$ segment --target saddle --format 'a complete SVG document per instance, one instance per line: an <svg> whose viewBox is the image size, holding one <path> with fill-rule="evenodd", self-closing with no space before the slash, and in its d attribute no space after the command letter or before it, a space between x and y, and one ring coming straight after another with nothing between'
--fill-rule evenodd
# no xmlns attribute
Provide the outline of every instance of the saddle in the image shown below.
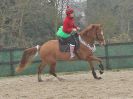
<svg viewBox="0 0 133 99"><path fill-rule="evenodd" d="M76 33L72 35L68 38L64 39L65 38L59 38L61 37L58 38L59 44L59 48L61 52L70 52L70 47L71 41L70 43L71 40L69 39L75 39L73 40L75 44L75 49L74 50L75 52L79 49L80 45L79 38L77 33Z"/></svg>

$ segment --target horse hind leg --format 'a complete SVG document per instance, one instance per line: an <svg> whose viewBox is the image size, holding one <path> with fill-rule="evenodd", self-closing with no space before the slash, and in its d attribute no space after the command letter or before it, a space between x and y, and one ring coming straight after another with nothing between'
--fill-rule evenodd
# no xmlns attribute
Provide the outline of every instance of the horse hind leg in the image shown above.
<svg viewBox="0 0 133 99"><path fill-rule="evenodd" d="M41 77L41 74L43 70L46 65L46 64L41 63L38 67L38 82L42 82L43 81Z"/></svg>
<svg viewBox="0 0 133 99"><path fill-rule="evenodd" d="M57 74L55 72L56 62L52 63L51 62L49 73L55 77L57 77Z"/></svg>
<svg viewBox="0 0 133 99"><path fill-rule="evenodd" d="M50 65L50 69L49 73L55 77L60 81L63 81L64 79L57 76L56 72L55 74L56 63L54 63Z"/></svg>

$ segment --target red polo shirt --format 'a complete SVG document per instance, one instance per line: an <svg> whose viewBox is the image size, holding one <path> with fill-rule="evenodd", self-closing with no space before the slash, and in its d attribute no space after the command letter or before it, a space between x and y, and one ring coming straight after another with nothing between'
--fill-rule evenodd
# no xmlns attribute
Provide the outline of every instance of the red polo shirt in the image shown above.
<svg viewBox="0 0 133 99"><path fill-rule="evenodd" d="M72 18L68 16L66 16L65 20L64 18L63 27L63 31L66 33L70 34L72 32L73 28L76 28L77 30L77 26L75 25L74 18Z"/></svg>

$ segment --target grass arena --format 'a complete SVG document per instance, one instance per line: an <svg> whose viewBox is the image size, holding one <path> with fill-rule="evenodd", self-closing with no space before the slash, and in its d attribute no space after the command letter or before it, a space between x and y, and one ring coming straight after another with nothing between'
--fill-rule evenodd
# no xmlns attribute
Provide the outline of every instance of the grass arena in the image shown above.
<svg viewBox="0 0 133 99"><path fill-rule="evenodd" d="M50 75L46 74L42 76L42 77L44 81L42 82L38 82L37 79L37 75L22 76L10 77L4 77L0 78L0 99L133 99L133 71L131 70L114 70L112 71L105 71L105 72L102 76L103 79L99 80L95 80L92 76L91 72L87 72L67 73L59 73L58 75L64 79L65 80L61 81L58 80L54 77Z"/></svg>

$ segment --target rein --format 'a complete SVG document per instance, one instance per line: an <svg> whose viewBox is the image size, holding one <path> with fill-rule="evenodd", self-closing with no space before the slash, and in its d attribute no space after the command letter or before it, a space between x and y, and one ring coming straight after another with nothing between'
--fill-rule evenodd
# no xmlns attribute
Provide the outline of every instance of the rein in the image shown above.
<svg viewBox="0 0 133 99"><path fill-rule="evenodd" d="M96 51L96 47L94 43L92 48L90 45L91 44L88 44L82 39L80 35L79 34L79 39L80 43L87 47L87 48L91 49L92 52L95 52Z"/></svg>

